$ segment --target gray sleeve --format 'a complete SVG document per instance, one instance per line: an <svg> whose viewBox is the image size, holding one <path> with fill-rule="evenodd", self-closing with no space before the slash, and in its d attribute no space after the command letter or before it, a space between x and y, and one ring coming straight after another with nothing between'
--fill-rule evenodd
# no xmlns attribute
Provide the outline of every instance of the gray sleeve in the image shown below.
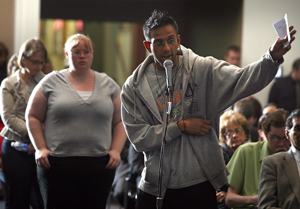
<svg viewBox="0 0 300 209"><path fill-rule="evenodd" d="M211 94L208 95L209 99L209 104L215 104L217 109L221 112L237 101L260 91L272 81L276 74L279 66L279 64L273 61L271 56L268 51L259 61L252 63L244 68L240 68L236 66L230 64L224 61L218 60L211 58L212 71L212 75L210 79L211 90Z"/></svg>

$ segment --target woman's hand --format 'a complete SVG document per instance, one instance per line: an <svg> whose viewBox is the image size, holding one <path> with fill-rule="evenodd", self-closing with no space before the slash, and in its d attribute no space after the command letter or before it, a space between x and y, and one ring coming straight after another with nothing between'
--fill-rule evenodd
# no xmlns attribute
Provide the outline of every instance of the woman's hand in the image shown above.
<svg viewBox="0 0 300 209"><path fill-rule="evenodd" d="M48 156L50 155L51 151L47 149L43 149L39 150L36 150L35 156L37 165L45 170L49 170L51 166L48 160Z"/></svg>
<svg viewBox="0 0 300 209"><path fill-rule="evenodd" d="M120 165L121 159L120 154L119 152L114 150L110 150L108 153L110 157L110 159L108 163L105 168L108 169L115 169Z"/></svg>

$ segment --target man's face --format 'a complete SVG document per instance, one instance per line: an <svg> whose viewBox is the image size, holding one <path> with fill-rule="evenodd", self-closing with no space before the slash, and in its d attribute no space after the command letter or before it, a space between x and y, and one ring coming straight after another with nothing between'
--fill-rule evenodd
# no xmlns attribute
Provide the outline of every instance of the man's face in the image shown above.
<svg viewBox="0 0 300 209"><path fill-rule="evenodd" d="M268 147L270 154L278 153L279 152L288 151L290 145L290 141L286 138L285 133L285 126L278 128L271 125L269 133L265 132L268 142Z"/></svg>
<svg viewBox="0 0 300 209"><path fill-rule="evenodd" d="M232 51L234 50L229 50L227 55L225 55L225 61L226 61L231 64L234 65L239 66L240 62L240 53L238 52Z"/></svg>
<svg viewBox="0 0 300 209"><path fill-rule="evenodd" d="M180 36L176 34L176 31L172 25L167 25L159 28L153 29L152 29L150 33L150 42L144 42L144 44L146 48L149 52L153 54L154 59L156 68L159 70L164 70L163 65L164 61L167 60L172 60L174 64L174 68L176 66L178 62L177 49L180 45Z"/></svg>
<svg viewBox="0 0 300 209"><path fill-rule="evenodd" d="M294 73L292 74L294 74L293 78L296 82L300 82L300 67L298 69L294 68L293 69Z"/></svg>
<svg viewBox="0 0 300 209"><path fill-rule="evenodd" d="M292 119L293 127L289 130L285 130L286 136L290 141L295 148L300 151L300 118L298 117L296 117Z"/></svg>

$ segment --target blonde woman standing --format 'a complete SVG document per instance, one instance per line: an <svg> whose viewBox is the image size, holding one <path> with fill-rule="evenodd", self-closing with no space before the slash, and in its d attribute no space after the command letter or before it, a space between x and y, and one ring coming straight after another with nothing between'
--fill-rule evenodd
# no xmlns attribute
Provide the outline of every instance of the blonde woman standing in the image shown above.
<svg viewBox="0 0 300 209"><path fill-rule="evenodd" d="M38 166L38 176L45 207L50 208L105 208L106 202L114 176L115 168L119 165L121 160L120 155L126 139L126 134L121 119L121 113L120 88L107 74L95 72L90 68L93 60L93 47L90 39L83 34L77 34L70 37L65 44L65 54L70 68L48 74L36 88L30 100L27 112L29 134L36 150L36 162Z"/></svg>

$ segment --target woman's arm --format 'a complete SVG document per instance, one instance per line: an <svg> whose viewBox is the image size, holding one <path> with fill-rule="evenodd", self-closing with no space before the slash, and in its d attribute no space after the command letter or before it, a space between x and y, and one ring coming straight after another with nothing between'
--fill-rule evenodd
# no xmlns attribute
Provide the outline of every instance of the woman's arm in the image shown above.
<svg viewBox="0 0 300 209"><path fill-rule="evenodd" d="M43 168L44 169L49 169L50 167L49 160L48 162L48 157L51 152L47 149L43 131L42 124L44 121L46 115L47 107L47 99L44 95L41 86L37 86L34 90L29 100L25 115L28 132L31 141L33 145L36 150L35 156L37 165Z"/></svg>
<svg viewBox="0 0 300 209"><path fill-rule="evenodd" d="M106 168L111 169L113 169L120 165L121 159L120 154L122 150L127 138L126 134L121 118L121 107L120 92L119 95L113 100L114 110L112 123L113 131L113 136L112 141L111 150L108 152L110 156L110 160L106 166Z"/></svg>
<svg viewBox="0 0 300 209"><path fill-rule="evenodd" d="M21 138L25 139L28 135L28 134L25 121L24 118L18 117L18 114L16 114L16 107L17 105L21 110L20 105L24 105L23 108L25 108L26 104L24 100L20 98L19 100L15 101L14 98L14 94L18 94L16 90L14 90L13 84L11 84L8 80L4 80L1 85L0 100L0 107L1 117L4 124L6 128L7 128L12 132ZM25 113L19 112L17 113L22 114L20 113L24 114ZM21 116L24 117L24 115Z"/></svg>

